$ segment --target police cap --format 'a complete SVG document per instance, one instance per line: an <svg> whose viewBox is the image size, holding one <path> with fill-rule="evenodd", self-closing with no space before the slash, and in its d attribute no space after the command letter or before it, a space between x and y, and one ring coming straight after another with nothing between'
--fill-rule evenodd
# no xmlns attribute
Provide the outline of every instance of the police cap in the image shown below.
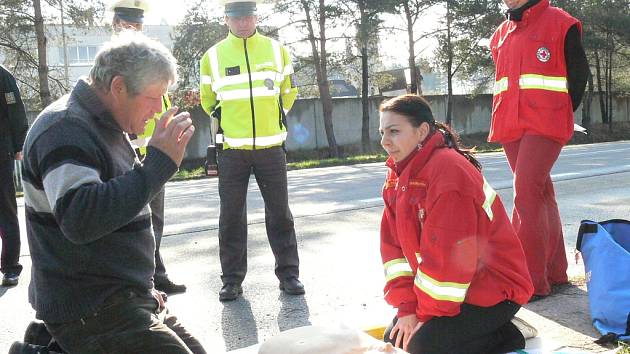
<svg viewBox="0 0 630 354"><path fill-rule="evenodd" d="M127 22L136 23L143 23L144 16L144 12L149 10L148 2L145 0L115 0L111 5L110 10L114 12L119 18Z"/></svg>
<svg viewBox="0 0 630 354"><path fill-rule="evenodd" d="M249 0L222 0L225 7L225 15L229 17L240 17L247 16L256 15L257 9L256 7L257 1Z"/></svg>

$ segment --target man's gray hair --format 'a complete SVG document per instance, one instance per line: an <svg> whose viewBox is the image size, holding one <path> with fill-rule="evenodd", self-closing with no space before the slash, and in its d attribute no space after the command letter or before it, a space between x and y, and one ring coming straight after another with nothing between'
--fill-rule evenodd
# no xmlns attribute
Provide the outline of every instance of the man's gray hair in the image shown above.
<svg viewBox="0 0 630 354"><path fill-rule="evenodd" d="M137 95L149 85L166 82L170 85L177 81L177 65L176 60L167 48L158 42L149 38L138 32L130 30L125 30L114 36L111 41L107 42L97 54L89 75L91 83L101 89L109 91L112 80L116 76L122 76L129 92L133 96Z"/></svg>

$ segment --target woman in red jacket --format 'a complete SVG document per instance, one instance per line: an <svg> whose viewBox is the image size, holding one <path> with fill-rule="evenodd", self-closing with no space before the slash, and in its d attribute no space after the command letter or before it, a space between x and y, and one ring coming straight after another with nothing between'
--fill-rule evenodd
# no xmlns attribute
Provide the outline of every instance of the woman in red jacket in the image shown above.
<svg viewBox="0 0 630 354"><path fill-rule="evenodd" d="M525 347L525 339L536 335L536 329L514 316L519 309L532 296L533 289L522 248L498 195L480 173L481 167L470 151L460 148L454 135L448 127L434 120L429 104L420 96L404 95L382 103L380 121L381 144L389 156L386 164L390 168L382 191L385 205L381 227L381 252L386 275L385 300L399 311L384 335L386 340L412 353L504 353Z"/></svg>
<svg viewBox="0 0 630 354"><path fill-rule="evenodd" d="M551 6L549 0L503 0L507 8L506 19L491 36L490 47L493 59L496 65L496 77L492 113L492 119L488 141L501 143L514 176L514 206L512 214L512 224L523 246L535 294L530 301L537 300L549 295L555 286L568 283L567 270L568 266L561 220L550 173L563 147L571 138L574 128L573 113L580 104L589 73L589 67L581 40L582 26L578 20L559 8Z"/></svg>

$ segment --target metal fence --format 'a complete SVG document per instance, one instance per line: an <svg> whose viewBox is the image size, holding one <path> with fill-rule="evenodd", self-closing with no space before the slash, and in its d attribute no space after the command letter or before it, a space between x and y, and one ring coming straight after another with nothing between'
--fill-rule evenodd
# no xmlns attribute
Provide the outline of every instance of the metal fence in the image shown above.
<svg viewBox="0 0 630 354"><path fill-rule="evenodd" d="M14 183L16 187L16 191L20 191L21 192L23 191L22 178L22 161L16 160L14 162L14 176L13 174Z"/></svg>

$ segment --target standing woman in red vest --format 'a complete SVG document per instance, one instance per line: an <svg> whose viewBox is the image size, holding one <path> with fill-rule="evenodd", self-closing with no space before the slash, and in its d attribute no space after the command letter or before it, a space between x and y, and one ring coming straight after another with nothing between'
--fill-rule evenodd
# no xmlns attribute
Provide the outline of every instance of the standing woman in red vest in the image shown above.
<svg viewBox="0 0 630 354"><path fill-rule="evenodd" d="M496 70L491 126L488 141L502 144L514 177L514 207L512 215L512 223L522 243L534 287L533 301L549 295L553 285L567 283L567 262L560 218L550 172L562 149L572 136L574 126L573 113L580 104L589 71L587 60L581 42L581 23L564 11L549 4L549 0L502 0L508 8L505 20L492 36L490 46Z"/></svg>

